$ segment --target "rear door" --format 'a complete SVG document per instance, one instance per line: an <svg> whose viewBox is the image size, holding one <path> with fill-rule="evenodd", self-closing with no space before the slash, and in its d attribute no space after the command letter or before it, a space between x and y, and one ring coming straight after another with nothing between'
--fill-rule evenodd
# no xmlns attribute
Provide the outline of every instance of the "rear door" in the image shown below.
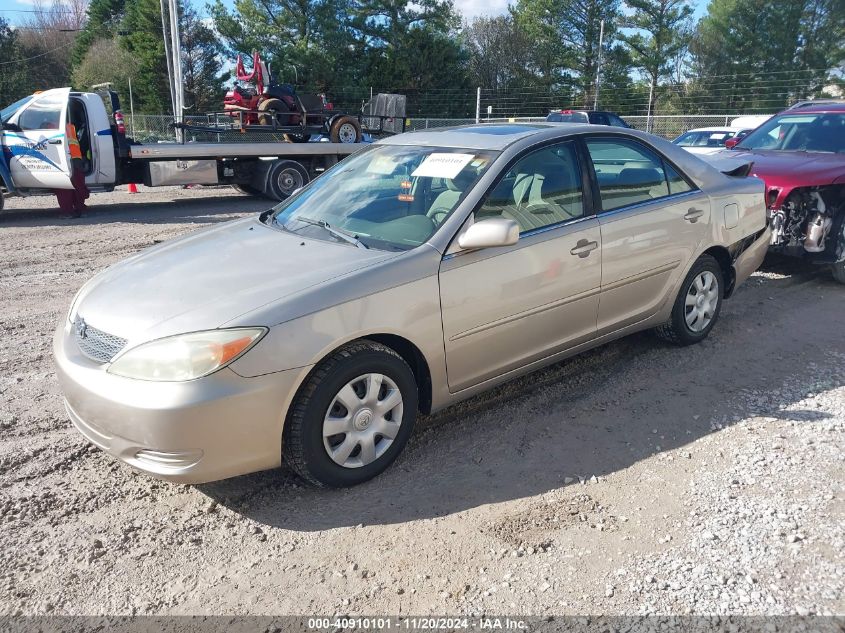
<svg viewBox="0 0 845 633"><path fill-rule="evenodd" d="M598 315L597 331L600 335L643 320L655 314L669 297L669 293L684 272L709 228L710 203L707 195L699 190L658 152L648 145L630 137L602 136L586 136L585 143L594 171L601 211L598 216L601 229L602 249L602 276Z"/></svg>
<svg viewBox="0 0 845 633"><path fill-rule="evenodd" d="M70 87L46 91L38 95L10 119L9 124L3 134L5 150L9 158L11 177L18 188L72 189L69 148L66 137L66 128Z"/></svg>

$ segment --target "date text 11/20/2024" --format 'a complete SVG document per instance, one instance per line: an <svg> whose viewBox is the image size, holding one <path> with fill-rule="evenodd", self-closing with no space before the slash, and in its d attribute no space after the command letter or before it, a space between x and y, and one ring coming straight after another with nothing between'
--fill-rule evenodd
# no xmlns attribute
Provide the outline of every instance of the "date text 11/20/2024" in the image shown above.
<svg viewBox="0 0 845 633"><path fill-rule="evenodd" d="M528 629L528 622L517 618L491 616L475 618L459 617L403 617L399 618L383 617L341 617L309 618L307 623L308 629L316 631L329 630L335 631L368 629L380 631L402 630L419 631L447 631L468 630L495 631L499 630L524 631Z"/></svg>

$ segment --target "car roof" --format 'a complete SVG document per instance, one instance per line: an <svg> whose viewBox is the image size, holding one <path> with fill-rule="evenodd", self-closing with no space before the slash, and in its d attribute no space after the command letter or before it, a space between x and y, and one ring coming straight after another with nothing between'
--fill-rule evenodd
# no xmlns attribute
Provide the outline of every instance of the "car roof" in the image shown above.
<svg viewBox="0 0 845 633"><path fill-rule="evenodd" d="M502 150L524 139L535 136L541 138L565 137L572 131L593 128L603 131L607 131L607 126L573 123L546 123L490 123L431 129L409 132L380 140L377 144L396 145L415 145L473 149L478 150Z"/></svg>
<svg viewBox="0 0 845 633"><path fill-rule="evenodd" d="M780 113L782 115L790 114L795 115L811 113L841 113L845 112L845 103L821 103L817 105L803 105L799 107L794 107L786 110Z"/></svg>

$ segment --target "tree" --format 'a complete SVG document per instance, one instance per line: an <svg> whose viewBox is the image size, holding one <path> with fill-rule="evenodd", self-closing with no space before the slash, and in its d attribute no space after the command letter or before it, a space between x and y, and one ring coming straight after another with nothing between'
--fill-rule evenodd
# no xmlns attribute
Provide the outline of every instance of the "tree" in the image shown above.
<svg viewBox="0 0 845 633"><path fill-rule="evenodd" d="M81 90L87 90L96 84L111 83L114 89L124 98L126 107L128 108L129 80L136 81L139 74L138 62L135 56L119 45L117 38L96 40L89 48L82 62L74 68L72 79L75 87ZM102 62L109 59L109 63Z"/></svg>
<svg viewBox="0 0 845 633"><path fill-rule="evenodd" d="M619 50L615 51L618 28L621 19L620 0L519 0L512 10L517 23L533 45L533 64L542 85L571 89L572 98L589 107L593 106L600 54L605 63L604 70L613 83L617 81L619 69L627 75L627 67L628 58ZM604 37L601 39L601 27L604 21Z"/></svg>
<svg viewBox="0 0 845 633"><path fill-rule="evenodd" d="M28 63L23 61L26 56L18 40L18 33L9 27L8 22L0 16L0 107L5 107L32 92L29 82Z"/></svg>
<svg viewBox="0 0 845 633"><path fill-rule="evenodd" d="M525 66L524 60L528 58L532 50L531 42L517 24L512 14L492 17L479 16L464 28L462 36L468 55L470 84L493 90L506 90L519 85L524 86L529 85L533 77Z"/></svg>
<svg viewBox="0 0 845 633"><path fill-rule="evenodd" d="M221 74L223 47L212 30L200 20L196 11L191 5L186 4L181 12L180 21L182 51L181 55L184 81L185 103L191 112L199 113L220 110L223 96L223 83L228 77L228 73Z"/></svg>
<svg viewBox="0 0 845 633"><path fill-rule="evenodd" d="M840 63L843 54L845 9L844 0L785 0L775 3L758 0L712 0L708 8L708 13L697 25L691 48L693 74L697 93L705 95L711 108L730 111L749 110L774 111L784 106L794 99L820 93L830 69Z"/></svg>
<svg viewBox="0 0 845 633"><path fill-rule="evenodd" d="M266 62L270 63L278 79L323 90L339 83L346 85L354 83L358 76L350 76L348 71L355 63L355 44L349 25L349 10L345 0L236 0L233 11L229 11L219 0L212 8L215 27L226 46L226 52L232 57L239 53L250 55L252 51L258 51Z"/></svg>
<svg viewBox="0 0 845 633"><path fill-rule="evenodd" d="M27 56L33 58L30 86L32 90L42 90L69 85L71 74L71 61L68 53L74 46L78 31L82 28L85 22L86 0L53 0L49 3L44 0L36 0L32 5L31 12L19 29L19 41Z"/></svg>
<svg viewBox="0 0 845 633"><path fill-rule="evenodd" d="M71 58L74 67L81 63L90 48L97 40L110 39L116 35L124 14L126 0L90 0L87 9L87 18L84 26L76 39Z"/></svg>
<svg viewBox="0 0 845 633"><path fill-rule="evenodd" d="M684 0L627 0L627 6L634 11L626 21L625 27L635 29L633 33L621 35L621 39L629 49L633 67L642 71L649 83L648 111L653 114L658 84L663 77L671 76L675 67L677 58L687 45L685 35L693 10Z"/></svg>
<svg viewBox="0 0 845 633"><path fill-rule="evenodd" d="M133 88L137 103L146 112L165 112L170 110L170 93L162 29L160 0L129 0L125 6L125 15L121 25L121 35L119 41L122 48L132 54L137 64L137 75L133 77Z"/></svg>

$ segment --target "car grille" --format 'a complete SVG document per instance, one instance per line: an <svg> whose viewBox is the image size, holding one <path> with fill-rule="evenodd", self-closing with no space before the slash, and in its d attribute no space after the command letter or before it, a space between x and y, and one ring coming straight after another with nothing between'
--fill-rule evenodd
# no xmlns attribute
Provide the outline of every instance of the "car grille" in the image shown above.
<svg viewBox="0 0 845 633"><path fill-rule="evenodd" d="M127 340L105 332L87 324L81 316L77 316L73 324L73 332L75 340L79 348L88 358L101 363L108 362L121 351L126 344Z"/></svg>

